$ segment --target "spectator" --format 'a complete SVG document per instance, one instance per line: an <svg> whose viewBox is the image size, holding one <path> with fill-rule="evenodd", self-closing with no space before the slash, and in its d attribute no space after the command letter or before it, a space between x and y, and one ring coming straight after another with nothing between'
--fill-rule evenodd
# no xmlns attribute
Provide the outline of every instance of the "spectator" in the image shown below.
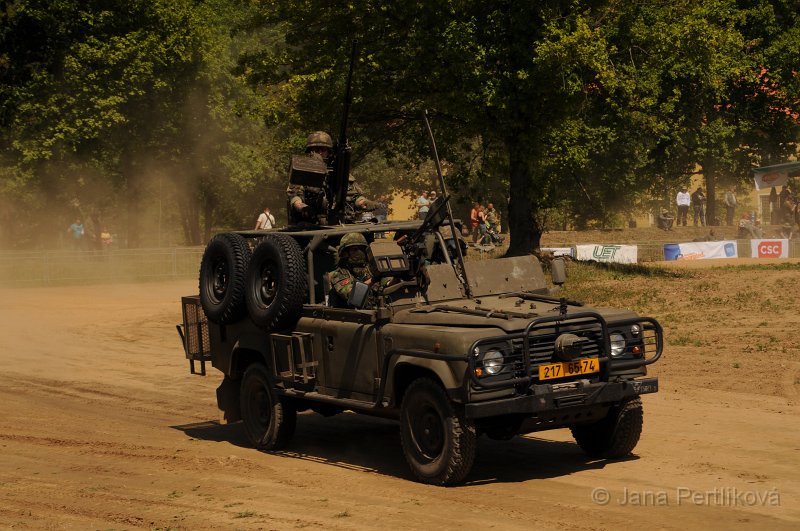
<svg viewBox="0 0 800 531"><path fill-rule="evenodd" d="M658 222L657 224L658 228L667 231L671 231L674 222L674 218L671 214L667 209L661 209L660 213L658 217Z"/></svg>
<svg viewBox="0 0 800 531"><path fill-rule="evenodd" d="M744 239L748 238L757 239L761 239L763 236L763 232L761 229L760 223L754 221L753 216L749 213L745 213L739 221L738 228L737 239Z"/></svg>
<svg viewBox="0 0 800 531"><path fill-rule="evenodd" d="M788 223L784 223L781 227L779 234L779 238L784 239L792 239L794 235L792 226Z"/></svg>
<svg viewBox="0 0 800 531"><path fill-rule="evenodd" d="M770 212L771 217L770 218L772 225L780 224L780 202L778 194L774 185L771 189L769 196Z"/></svg>
<svg viewBox="0 0 800 531"><path fill-rule="evenodd" d="M107 226L104 226L100 234L100 238L103 250L109 250L113 242L113 238Z"/></svg>
<svg viewBox="0 0 800 531"><path fill-rule="evenodd" d="M486 232L487 228L486 213L486 209L481 205L478 210L478 215L477 213L478 218L479 228L479 240L482 240Z"/></svg>
<svg viewBox="0 0 800 531"><path fill-rule="evenodd" d="M387 197L383 194L377 198L378 207L373 211L374 217L380 222L386 221L388 216L388 212Z"/></svg>
<svg viewBox="0 0 800 531"><path fill-rule="evenodd" d="M427 191L423 191L421 195L417 198L416 203L418 215L418 219L424 219L426 216L429 209L430 203Z"/></svg>
<svg viewBox="0 0 800 531"><path fill-rule="evenodd" d="M72 239L73 247L77 250L81 250L82 246L84 233L85 233L83 225L81 222L80 218L76 218L74 223L70 225L66 232L72 233Z"/></svg>
<svg viewBox="0 0 800 531"><path fill-rule="evenodd" d="M485 217L487 228L493 231L498 232L498 214L494 207L493 203L489 202L487 206L485 213Z"/></svg>
<svg viewBox="0 0 800 531"><path fill-rule="evenodd" d="M270 209L267 207L265 207L263 212L259 216L255 226L255 230L263 230L272 229L275 224L275 220L274 216L270 213Z"/></svg>
<svg viewBox="0 0 800 531"><path fill-rule="evenodd" d="M697 190L691 195L691 202L693 209L693 225L698 227L698 220L701 226L706 226L705 213L705 207L706 197L703 191L702 187L698 186Z"/></svg>
<svg viewBox="0 0 800 531"><path fill-rule="evenodd" d="M471 224L473 242L475 243L478 241L480 225L479 220L479 212L481 208L481 203L477 201L473 203L473 207L470 213L470 226Z"/></svg>
<svg viewBox="0 0 800 531"><path fill-rule="evenodd" d="M736 208L737 204L736 197L733 186L724 194L724 201L726 209L726 222L728 226L732 226Z"/></svg>
<svg viewBox="0 0 800 531"><path fill-rule="evenodd" d="M795 200L788 185L784 185L779 195L781 217L780 221L783 222L793 223L794 221Z"/></svg>
<svg viewBox="0 0 800 531"><path fill-rule="evenodd" d="M676 196L676 200L678 213L678 218L677 225L687 226L687 217L691 199L686 186L683 186Z"/></svg>
<svg viewBox="0 0 800 531"><path fill-rule="evenodd" d="M429 206L432 206L435 201L436 201L437 197L437 192L434 190L429 192Z"/></svg>

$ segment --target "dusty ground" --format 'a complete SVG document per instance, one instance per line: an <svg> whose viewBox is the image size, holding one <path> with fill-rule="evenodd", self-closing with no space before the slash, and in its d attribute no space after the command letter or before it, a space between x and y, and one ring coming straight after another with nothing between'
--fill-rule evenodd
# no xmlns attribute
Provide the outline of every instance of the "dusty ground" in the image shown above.
<svg viewBox="0 0 800 531"><path fill-rule="evenodd" d="M796 338L800 318L799 267L719 268L660 274L652 277L576 269L576 291L591 301L611 300L651 314L664 324L668 338L665 358L650 371L661 378L661 393L645 396L645 429L634 458L616 463L586 459L564 429L502 442L480 439L478 461L465 486L438 489L413 482L401 454L397 427L391 422L345 414L328 419L303 413L291 451L268 455L247 448L239 426L218 426L214 392L220 376L190 376L174 326L179 321L179 296L196 292L196 281L138 284L4 290L0 322L0 403L0 528L88 529L177 528L183 529L394 528L431 529L478 528L517 529L724 528L797 529L800 524L800 356Z"/></svg>

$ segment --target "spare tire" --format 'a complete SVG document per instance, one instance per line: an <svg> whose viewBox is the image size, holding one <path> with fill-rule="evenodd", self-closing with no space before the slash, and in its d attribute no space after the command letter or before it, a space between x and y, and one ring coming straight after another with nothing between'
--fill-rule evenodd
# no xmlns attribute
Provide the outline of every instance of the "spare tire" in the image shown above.
<svg viewBox="0 0 800 531"><path fill-rule="evenodd" d="M246 241L242 236L232 233L223 233L214 236L207 245L201 261L199 280L199 288L201 305L208 319L216 323L227 324L235 322L243 317L246 309L245 300L245 287L247 268L251 253Z"/></svg>
<svg viewBox="0 0 800 531"><path fill-rule="evenodd" d="M247 286L245 298L249 315L255 324L268 330L279 330L288 328L294 325L300 317L303 304L307 296L307 283L305 263L301 248L296 240L286 234L270 234L265 237L254 250L247 272Z"/></svg>

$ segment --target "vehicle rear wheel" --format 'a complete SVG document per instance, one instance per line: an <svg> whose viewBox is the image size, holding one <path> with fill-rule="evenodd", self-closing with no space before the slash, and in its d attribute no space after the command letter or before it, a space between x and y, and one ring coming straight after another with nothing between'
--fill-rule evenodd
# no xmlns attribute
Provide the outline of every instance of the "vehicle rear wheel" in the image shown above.
<svg viewBox="0 0 800 531"><path fill-rule="evenodd" d="M613 459L626 456L632 452L639 440L643 425L643 409L640 397L634 397L610 409L606 417L596 423L570 428L577 443L586 454L593 457Z"/></svg>
<svg viewBox="0 0 800 531"><path fill-rule="evenodd" d="M422 482L437 485L447 485L462 481L469 472L473 464L476 452L476 433L474 425L468 421L455 408L440 385L428 378L420 378L412 383L407 389L401 405L401 441L405 457L414 475Z"/></svg>
<svg viewBox="0 0 800 531"><path fill-rule="evenodd" d="M229 324L237 321L243 316L246 309L245 300L245 281L250 255L250 251L245 238L233 233L223 233L214 236L207 245L201 261L199 280L200 301L204 311L209 320L216 323Z"/></svg>
<svg viewBox="0 0 800 531"><path fill-rule="evenodd" d="M246 370L242 380L240 394L240 410L246 434L251 443L259 450L275 450L283 448L287 445L294 433L296 424L296 410L286 401L277 396L271 377L263 364L255 363Z"/></svg>
<svg viewBox="0 0 800 531"><path fill-rule="evenodd" d="M247 273L247 287L245 297L250 316L254 323L269 330L280 330L293 326L299 319L307 293L307 283L304 259L299 244L289 236L281 234L271 234L266 236L254 250Z"/></svg>

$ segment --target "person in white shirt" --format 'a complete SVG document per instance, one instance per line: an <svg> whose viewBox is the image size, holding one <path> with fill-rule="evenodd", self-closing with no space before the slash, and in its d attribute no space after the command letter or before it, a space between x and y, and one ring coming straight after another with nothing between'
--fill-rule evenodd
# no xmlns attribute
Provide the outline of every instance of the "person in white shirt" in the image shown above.
<svg viewBox="0 0 800 531"><path fill-rule="evenodd" d="M270 210L267 206L259 216L256 223L255 230L264 230L273 228L275 223L275 218L270 212Z"/></svg>
<svg viewBox="0 0 800 531"><path fill-rule="evenodd" d="M678 213L677 226L687 226L687 219L690 203L691 205L691 197L686 186L683 186L677 194L676 199Z"/></svg>
<svg viewBox="0 0 800 531"><path fill-rule="evenodd" d="M418 198L417 197L416 203L418 214L418 219L425 219L431 202L428 196L428 192L424 190Z"/></svg>

